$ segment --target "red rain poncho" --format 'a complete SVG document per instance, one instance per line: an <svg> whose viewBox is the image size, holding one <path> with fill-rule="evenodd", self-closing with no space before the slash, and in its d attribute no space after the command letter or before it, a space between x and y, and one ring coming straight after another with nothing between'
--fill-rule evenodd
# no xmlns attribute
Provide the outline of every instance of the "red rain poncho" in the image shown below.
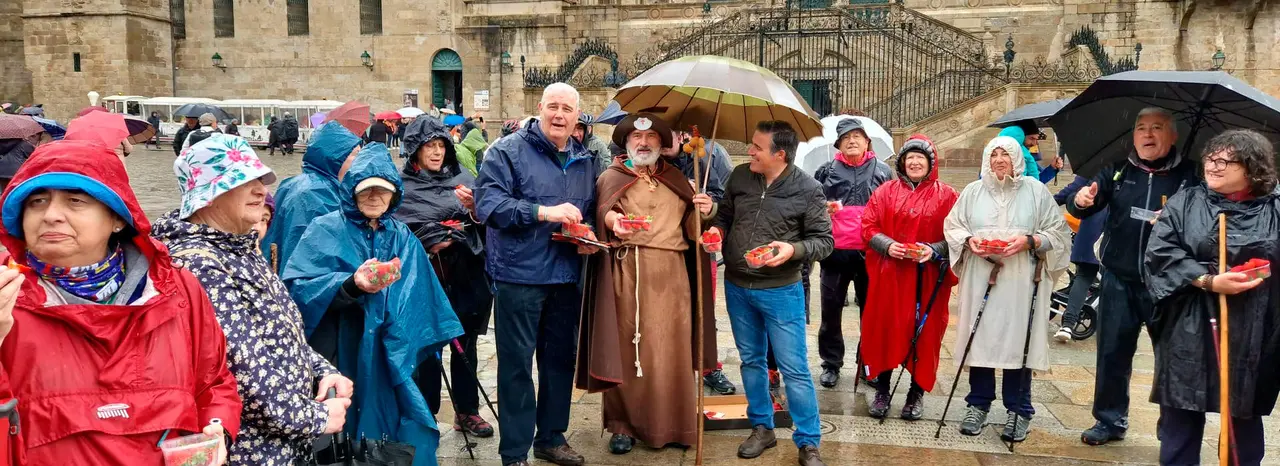
<svg viewBox="0 0 1280 466"><path fill-rule="evenodd" d="M925 262L922 272L916 261L892 259L868 247L866 259L870 278L867 306L861 317L861 352L863 361L872 377L901 364L907 356L915 329L917 284L920 280L920 315L924 316L928 302L937 282L940 267L936 260ZM959 197L956 190L938 180L937 154L931 141L920 135L913 135L903 148L928 147L931 169L925 180L913 187L908 180L903 163L905 156L900 153L896 167L898 178L885 183L873 193L863 217L863 235L869 245L874 236L881 233L902 244L944 242L943 221ZM955 278L947 267L946 273L917 344L916 360L907 366L919 386L930 392L935 382L941 342L948 323L948 305Z"/></svg>

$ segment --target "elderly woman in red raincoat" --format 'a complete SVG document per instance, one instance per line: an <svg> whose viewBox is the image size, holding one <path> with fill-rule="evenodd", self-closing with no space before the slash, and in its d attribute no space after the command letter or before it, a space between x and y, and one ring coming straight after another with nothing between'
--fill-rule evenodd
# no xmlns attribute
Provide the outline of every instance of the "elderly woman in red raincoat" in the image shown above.
<svg viewBox="0 0 1280 466"><path fill-rule="evenodd" d="M949 298L956 281L947 266L948 251L943 232L943 221L958 198L957 190L937 180L937 149L927 137L918 134L912 136L900 150L896 163L897 179L888 182L875 191L867 205L863 219L863 235L868 245L867 268L870 279L867 311L862 314L861 346L863 362L870 377L879 375L871 383L876 389L876 396L870 408L872 417L884 418L890 408L890 380L894 368L905 363L912 376L911 386L901 413L903 420L919 420L923 412L923 392L932 390L936 377L941 341L947 327Z"/></svg>

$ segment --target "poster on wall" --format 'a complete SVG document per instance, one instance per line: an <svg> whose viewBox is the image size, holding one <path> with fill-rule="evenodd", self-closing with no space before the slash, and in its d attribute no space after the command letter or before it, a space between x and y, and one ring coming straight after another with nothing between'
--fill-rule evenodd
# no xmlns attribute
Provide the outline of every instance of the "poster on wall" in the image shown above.
<svg viewBox="0 0 1280 466"><path fill-rule="evenodd" d="M411 107L418 108L418 89L409 89L404 92L403 103L403 107Z"/></svg>
<svg viewBox="0 0 1280 466"><path fill-rule="evenodd" d="M473 97L473 110L488 110L490 106L490 95L488 90L479 90L481 91L476 91Z"/></svg>

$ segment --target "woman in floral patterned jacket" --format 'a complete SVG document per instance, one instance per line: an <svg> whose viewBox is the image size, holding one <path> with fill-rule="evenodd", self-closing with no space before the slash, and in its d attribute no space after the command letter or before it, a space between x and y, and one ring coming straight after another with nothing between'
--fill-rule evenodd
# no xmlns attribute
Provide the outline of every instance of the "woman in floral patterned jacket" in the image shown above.
<svg viewBox="0 0 1280 466"><path fill-rule="evenodd" d="M230 447L230 465L291 466L296 458L310 450L313 438L342 430L353 389L352 383L306 344L300 313L281 281L259 253L254 225L262 220L267 186L277 178L258 158L243 138L218 134L192 147L176 160L174 167L182 196L181 208L160 218L153 228L153 235L169 247L176 264L191 271L207 291L227 340L228 364L237 381L245 405L238 441ZM329 387L337 388L338 398L320 401Z"/></svg>

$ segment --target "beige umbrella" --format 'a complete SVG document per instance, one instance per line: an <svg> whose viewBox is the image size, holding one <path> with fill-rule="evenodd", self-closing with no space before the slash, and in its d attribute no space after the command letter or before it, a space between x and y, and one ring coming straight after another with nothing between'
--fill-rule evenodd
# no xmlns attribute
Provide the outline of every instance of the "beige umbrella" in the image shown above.
<svg viewBox="0 0 1280 466"><path fill-rule="evenodd" d="M711 130L711 138L749 142L758 122L770 120L786 121L794 127L803 141L823 135L820 118L788 83L771 71L748 62L719 56L704 55L684 57L659 64L629 82L620 89L614 99L628 113L647 111L657 114L677 128L684 129L697 125L702 131Z"/></svg>
<svg viewBox="0 0 1280 466"><path fill-rule="evenodd" d="M702 130L711 129L709 140L723 139L749 142L759 122L773 120L787 121L798 132L799 140L805 141L822 135L823 128L819 117L788 83L769 70L744 61L718 56L705 55L684 57L659 64L622 86L614 99L626 113L648 112L656 114L675 128L687 130L697 127ZM703 465L703 423L705 419L702 378L696 376L698 433L695 464ZM694 331L697 336L696 369L703 366L703 339L700 331ZM697 298L694 322L700 323L704 312L702 299ZM699 173L699 156L693 156L693 172ZM703 263L698 259L695 268L696 276L701 277ZM703 296L702 281L697 280L697 297ZM697 191L704 192L709 168ZM701 231L701 218L695 215L696 230Z"/></svg>

